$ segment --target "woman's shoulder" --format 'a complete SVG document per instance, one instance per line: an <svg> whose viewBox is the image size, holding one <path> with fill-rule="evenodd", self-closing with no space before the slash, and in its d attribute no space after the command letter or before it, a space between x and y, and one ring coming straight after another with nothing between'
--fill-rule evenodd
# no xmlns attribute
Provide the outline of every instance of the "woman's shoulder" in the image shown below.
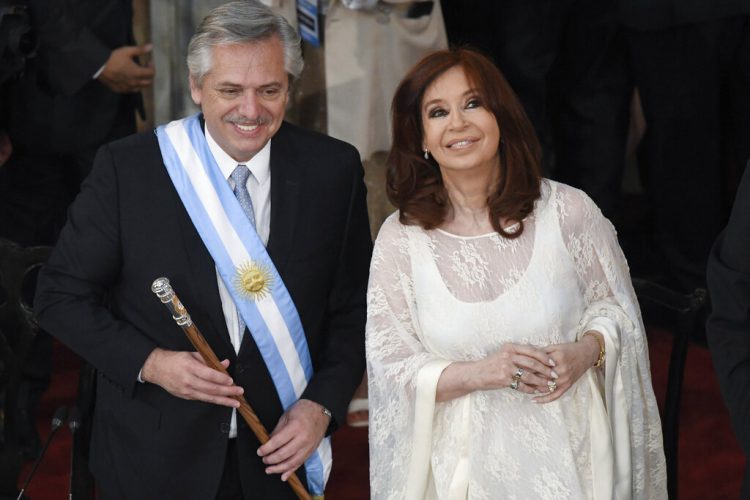
<svg viewBox="0 0 750 500"><path fill-rule="evenodd" d="M397 209L385 219L378 232L376 239L376 246L382 246L386 245L391 246L407 240L409 232L414 230L414 226L402 223L400 219L400 213Z"/></svg>
<svg viewBox="0 0 750 500"><path fill-rule="evenodd" d="M559 216L564 219L573 219L578 220L601 215L599 208L589 196L582 190L554 180L545 178L542 182L542 195L540 199L544 201L545 205L555 208Z"/></svg>

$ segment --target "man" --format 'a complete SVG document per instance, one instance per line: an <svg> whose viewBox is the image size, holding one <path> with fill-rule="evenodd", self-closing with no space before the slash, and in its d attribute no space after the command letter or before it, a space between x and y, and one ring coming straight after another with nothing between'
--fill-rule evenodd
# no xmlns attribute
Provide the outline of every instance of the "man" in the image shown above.
<svg viewBox="0 0 750 500"><path fill-rule="evenodd" d="M154 74L154 67L140 65L135 59L149 52L149 46L135 46L132 29L132 0L27 0L13 3L27 5L31 31L21 38L22 26L11 25L11 44L28 56L20 76L11 80L2 90L7 92L7 107L0 105L0 236L25 246L54 244L65 221L67 209L77 194L81 183L91 169L96 149L102 144L135 133L135 111L141 107L140 90L151 85ZM24 362L24 373L19 389L18 408L5 410L15 411L18 424L18 440L24 455L34 459L41 450L34 423L37 402L48 385L51 372L52 340L45 332L35 337L30 355Z"/></svg>
<svg viewBox="0 0 750 500"><path fill-rule="evenodd" d="M658 279L672 288L688 293L706 286L706 262L712 245L725 221L734 191L750 153L750 3L746 0L682 1L664 0L619 0L619 11L625 27L634 80L639 92L647 126L639 157L644 164L644 185L653 215L653 239L662 275Z"/></svg>
<svg viewBox="0 0 750 500"><path fill-rule="evenodd" d="M718 237L711 251L707 269L707 280L712 302L712 311L706 326L707 338L724 398L730 413L736 435L745 455L750 457L750 163L748 163L739 188L728 226ZM741 499L750 499L750 470L746 466L743 483Z"/></svg>
<svg viewBox="0 0 750 500"><path fill-rule="evenodd" d="M632 87L628 73L625 41L618 25L615 0L522 0L506 1L484 0L445 0L443 5L450 44L469 43L491 54L518 96L534 126L543 148L543 160L546 173L556 180L581 188L595 201L606 217L615 220L620 216L622 174L624 166L629 110Z"/></svg>
<svg viewBox="0 0 750 500"><path fill-rule="evenodd" d="M134 58L145 56L150 50L150 46L135 46L132 30L132 0L80 0L72 1L27 0L34 36L38 41L35 56L28 60L23 76L9 86L7 133L13 153L0 171L0 235L23 245L53 245L64 222L66 210L77 194L82 181L90 171L96 150L102 144L135 133L135 109L143 109L139 91L151 85L154 75L154 67L139 65Z"/></svg>
<svg viewBox="0 0 750 500"><path fill-rule="evenodd" d="M303 69L298 36L285 20L256 1L241 1L217 7L203 21L190 43L188 58L192 96L203 114L103 146L40 280L36 301L40 323L92 363L99 371L91 457L93 473L105 498L230 498L279 499L296 497L285 482L294 470L314 494L320 494L327 474L325 435L344 420L347 404L364 370L365 291L371 249L361 165L356 150L345 143L300 129L283 121L290 83ZM166 277L232 378L206 366L149 288L154 278ZM244 395L272 436L262 447L235 411L239 394Z"/></svg>

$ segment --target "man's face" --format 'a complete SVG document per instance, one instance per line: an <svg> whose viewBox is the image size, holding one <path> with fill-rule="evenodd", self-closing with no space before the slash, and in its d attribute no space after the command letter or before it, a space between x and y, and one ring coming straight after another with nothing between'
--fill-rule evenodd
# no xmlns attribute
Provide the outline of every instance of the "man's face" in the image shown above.
<svg viewBox="0 0 750 500"><path fill-rule="evenodd" d="M288 99L288 76L284 68L284 55L281 41L275 36L268 39L250 43L215 46L212 50L212 66L204 78L201 86L191 77L190 81L192 98L202 109L206 124L211 135L221 148L238 162L246 162L262 149L279 128L283 120Z"/></svg>

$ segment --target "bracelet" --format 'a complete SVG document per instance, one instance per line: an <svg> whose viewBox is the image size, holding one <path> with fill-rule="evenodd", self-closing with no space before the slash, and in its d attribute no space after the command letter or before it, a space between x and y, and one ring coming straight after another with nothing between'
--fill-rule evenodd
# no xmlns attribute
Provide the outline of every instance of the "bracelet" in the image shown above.
<svg viewBox="0 0 750 500"><path fill-rule="evenodd" d="M597 360L593 366L597 368L601 367L605 360L606 353L604 340L597 335L592 332L585 332L581 338L582 338L588 335L593 337L599 346L599 355Z"/></svg>

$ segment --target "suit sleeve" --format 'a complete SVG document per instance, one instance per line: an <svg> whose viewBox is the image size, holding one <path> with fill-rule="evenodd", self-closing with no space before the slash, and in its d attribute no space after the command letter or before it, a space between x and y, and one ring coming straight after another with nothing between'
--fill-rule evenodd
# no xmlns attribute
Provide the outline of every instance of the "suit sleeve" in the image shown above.
<svg viewBox="0 0 750 500"><path fill-rule="evenodd" d="M363 170L356 150L352 148L347 162L352 166L347 171L351 172L349 205L344 239L341 245L334 285L328 299L326 315L323 331L325 336L323 351L316 364L315 374L301 397L320 403L332 412L333 420L329 430L333 430L345 419L347 407L354 391L361 381L365 369L364 342L364 332L366 320L366 291L372 246L366 204L366 191L363 179Z"/></svg>
<svg viewBox="0 0 750 500"><path fill-rule="evenodd" d="M750 455L750 383L750 168L746 167L728 226L718 237L710 254L707 270L707 279L712 305L712 310L707 323L707 338L722 392L730 413L737 436L746 455Z"/></svg>
<svg viewBox="0 0 750 500"><path fill-rule="evenodd" d="M134 390L139 371L149 354L157 345L127 322L118 320L107 305L108 292L116 286L121 268L121 244L118 202L118 186L115 163L109 148L105 146L98 152L92 173L83 185L80 194L70 209L68 221L48 262L40 272L35 300L35 307L39 323L43 329L55 336L94 366L98 371L130 393Z"/></svg>
<svg viewBox="0 0 750 500"><path fill-rule="evenodd" d="M30 7L39 45L38 52L39 62L38 67L45 85L57 94L72 96L93 80L93 76L107 61L112 51L108 45L93 33L91 29L77 19L68 2L56 0L50 5L49 0L30 0Z"/></svg>

